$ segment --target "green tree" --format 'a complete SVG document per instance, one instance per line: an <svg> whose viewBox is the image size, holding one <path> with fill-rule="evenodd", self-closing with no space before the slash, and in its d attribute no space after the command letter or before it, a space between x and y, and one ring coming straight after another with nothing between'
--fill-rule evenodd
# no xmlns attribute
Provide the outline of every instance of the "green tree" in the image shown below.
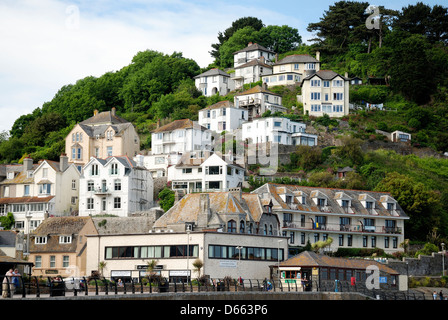
<svg viewBox="0 0 448 320"><path fill-rule="evenodd" d="M159 192L158 196L160 200L160 206L165 212L167 211L174 205L175 195L174 191L167 187L166 187Z"/></svg>
<svg viewBox="0 0 448 320"><path fill-rule="evenodd" d="M298 48L302 42L302 39L297 29L286 25L279 26L273 25L269 25L259 30L258 35L259 40L260 44L273 51L279 54L294 50Z"/></svg>
<svg viewBox="0 0 448 320"><path fill-rule="evenodd" d="M441 211L440 193L429 189L422 183L417 183L413 178L396 172L386 173L385 178L376 186L375 191L381 191L390 192L391 196L398 202L404 211L410 218L406 223L406 232L411 239L424 240L433 228L440 226L441 220L440 210Z"/></svg>
<svg viewBox="0 0 448 320"><path fill-rule="evenodd" d="M220 48L234 33L240 29L247 27L252 27L256 31L260 30L264 26L263 21L255 17L242 17L232 22L231 26L227 28L224 32L218 32L218 43L213 44L211 45L212 49L209 53L215 59L214 62L216 66L223 66Z"/></svg>
<svg viewBox="0 0 448 320"><path fill-rule="evenodd" d="M2 216L0 216L0 226L4 228L5 230L9 230L14 226L15 222L14 215L10 212L7 213L9 214Z"/></svg>

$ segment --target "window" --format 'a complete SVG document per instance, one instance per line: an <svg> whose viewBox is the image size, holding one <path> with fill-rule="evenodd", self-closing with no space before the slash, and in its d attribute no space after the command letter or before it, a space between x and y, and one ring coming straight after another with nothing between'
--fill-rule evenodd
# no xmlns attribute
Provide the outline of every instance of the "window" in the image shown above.
<svg viewBox="0 0 448 320"><path fill-rule="evenodd" d="M94 199L92 198L87 198L87 209L89 210L94 209Z"/></svg>
<svg viewBox="0 0 448 320"><path fill-rule="evenodd" d="M191 174L192 172L192 168L183 168L182 171L183 174Z"/></svg>
<svg viewBox="0 0 448 320"><path fill-rule="evenodd" d="M40 184L39 187L39 194L51 194L51 184Z"/></svg>
<svg viewBox="0 0 448 320"><path fill-rule="evenodd" d="M35 237L35 244L46 244L47 242L47 237L43 236L37 236L39 237Z"/></svg>
<svg viewBox="0 0 448 320"><path fill-rule="evenodd" d="M114 200L114 208L116 209L120 209L121 207L121 198L119 197L115 197Z"/></svg>
<svg viewBox="0 0 448 320"><path fill-rule="evenodd" d="M120 191L121 189L121 180L118 179L114 181L114 190L116 191Z"/></svg>
<svg viewBox="0 0 448 320"><path fill-rule="evenodd" d="M312 104L311 107L311 111L314 112L320 112L321 110L321 105Z"/></svg>
<svg viewBox="0 0 448 320"><path fill-rule="evenodd" d="M333 105L333 112L343 112L343 106L341 105Z"/></svg>
<svg viewBox="0 0 448 320"><path fill-rule="evenodd" d="M77 188L77 183L76 179L73 179L72 182L72 190L76 190Z"/></svg>
<svg viewBox="0 0 448 320"><path fill-rule="evenodd" d="M42 257L40 256L35 256L35 267L37 268L41 268L42 266Z"/></svg>
<svg viewBox="0 0 448 320"><path fill-rule="evenodd" d="M72 236L60 236L59 239L59 243L62 244L68 244L72 242Z"/></svg>
<svg viewBox="0 0 448 320"><path fill-rule="evenodd" d="M343 87L343 81L341 80L333 80L333 87Z"/></svg>
<svg viewBox="0 0 448 320"><path fill-rule="evenodd" d="M91 181L87 181L87 191L94 191L94 182L90 180Z"/></svg>
<svg viewBox="0 0 448 320"><path fill-rule="evenodd" d="M206 167L206 175L217 175L222 174L222 166L210 166Z"/></svg>
<svg viewBox="0 0 448 320"><path fill-rule="evenodd" d="M113 163L111 166L111 175L117 175L118 173L118 165L117 163Z"/></svg>
<svg viewBox="0 0 448 320"><path fill-rule="evenodd" d="M319 80L311 80L311 87L320 87L321 85L321 81Z"/></svg>
<svg viewBox="0 0 448 320"><path fill-rule="evenodd" d="M333 93L333 100L343 100L343 93Z"/></svg>
<svg viewBox="0 0 448 320"><path fill-rule="evenodd" d="M320 92L311 92L311 100L320 100Z"/></svg>
<svg viewBox="0 0 448 320"><path fill-rule="evenodd" d="M113 147L112 146L108 146L107 149L107 156L112 156L113 154Z"/></svg>
<svg viewBox="0 0 448 320"><path fill-rule="evenodd" d="M236 231L236 222L233 220L229 220L227 224L227 232L235 233Z"/></svg>
<svg viewBox="0 0 448 320"><path fill-rule="evenodd" d="M53 255L51 255L50 258L50 268L55 268L56 264L56 257Z"/></svg>
<svg viewBox="0 0 448 320"><path fill-rule="evenodd" d="M299 64L297 63L295 64L294 65L294 70L298 70L299 68Z"/></svg>
<svg viewBox="0 0 448 320"><path fill-rule="evenodd" d="M97 164L93 164L91 167L91 174L92 176L96 176L99 175L99 166Z"/></svg>
<svg viewBox="0 0 448 320"><path fill-rule="evenodd" d="M330 81L326 80L327 81L323 81L323 86L326 87L330 87Z"/></svg>
<svg viewBox="0 0 448 320"><path fill-rule="evenodd" d="M24 185L24 196L29 196L30 192L30 185Z"/></svg>
<svg viewBox="0 0 448 320"><path fill-rule="evenodd" d="M245 233L245 222L246 221L242 220L240 222L240 233Z"/></svg>
<svg viewBox="0 0 448 320"><path fill-rule="evenodd" d="M63 256L63 260L62 265L65 269L66 268L69 266L69 256Z"/></svg>

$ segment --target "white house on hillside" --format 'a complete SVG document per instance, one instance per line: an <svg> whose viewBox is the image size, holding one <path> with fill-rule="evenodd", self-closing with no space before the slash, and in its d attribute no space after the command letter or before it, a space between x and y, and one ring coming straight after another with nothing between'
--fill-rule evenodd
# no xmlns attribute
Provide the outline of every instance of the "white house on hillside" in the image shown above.
<svg viewBox="0 0 448 320"><path fill-rule="evenodd" d="M238 94L234 96L234 104L237 108L246 109L248 110L248 120L250 121L255 118L261 116L265 112L269 110L273 113L278 112L285 112L287 108L282 105L282 99L281 95L272 92L263 87L257 85L257 86Z"/></svg>
<svg viewBox="0 0 448 320"><path fill-rule="evenodd" d="M204 153L201 155L185 154L180 162L176 165L168 168L168 181L171 181L173 190L182 190L186 193L195 192L220 191L227 191L231 188L241 187L244 180L244 168L232 161L226 156L226 160L216 153Z"/></svg>
<svg viewBox="0 0 448 320"><path fill-rule="evenodd" d="M322 116L327 113L330 117L341 117L349 114L349 80L345 77L337 73L330 70L321 70L307 77L302 82L302 94L298 96L298 101L303 103L303 109L305 114L307 113L312 116Z"/></svg>
<svg viewBox="0 0 448 320"><path fill-rule="evenodd" d="M256 43L249 42L247 47L235 52L234 53L234 68L238 67L245 64L250 61L258 58L263 57L265 61L265 63L270 64L274 61L275 57L275 52L272 51Z"/></svg>
<svg viewBox="0 0 448 320"><path fill-rule="evenodd" d="M217 133L220 133L224 131L228 132L240 128L242 123L248 120L248 110L240 108L235 108L232 102L226 101L221 101L199 111L199 124L204 127Z"/></svg>
<svg viewBox="0 0 448 320"><path fill-rule="evenodd" d="M151 143L152 141L152 146L151 150L153 155L161 154L180 153L199 150L211 150L211 132L204 127L189 119L182 119L180 120L176 120L163 126L159 127L152 132Z"/></svg>
<svg viewBox="0 0 448 320"><path fill-rule="evenodd" d="M153 199L153 181L150 172L143 167L138 166L135 162L127 157L110 157L106 159L100 159L93 157L84 167L80 180L80 188L79 215L84 216L104 214L109 214L124 217L128 216L132 213L149 209L152 205Z"/></svg>
<svg viewBox="0 0 448 320"><path fill-rule="evenodd" d="M255 119L251 122L245 122L242 126L242 137L243 141L248 141L248 143L261 143L272 142L287 145L306 145L313 146L317 145L317 135L306 133L306 126L304 123L293 121L287 118L279 117L268 117L266 118L259 118Z"/></svg>
<svg viewBox="0 0 448 320"><path fill-rule="evenodd" d="M263 76L272 74L272 66L266 63L264 56L251 60L244 64L235 67L235 72L231 75L233 80L235 81L235 88L241 88L245 84L256 82L262 79Z"/></svg>
<svg viewBox="0 0 448 320"><path fill-rule="evenodd" d="M231 79L229 74L217 68L213 68L205 72L194 77L195 83L196 88L202 92L204 96L208 96L209 97L219 92L220 95L227 95L231 91L235 90L235 82Z"/></svg>

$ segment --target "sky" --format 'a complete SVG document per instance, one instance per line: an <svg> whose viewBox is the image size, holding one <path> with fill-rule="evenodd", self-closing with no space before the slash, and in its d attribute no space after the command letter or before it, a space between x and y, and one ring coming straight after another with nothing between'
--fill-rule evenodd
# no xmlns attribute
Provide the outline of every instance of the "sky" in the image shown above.
<svg viewBox="0 0 448 320"><path fill-rule="evenodd" d="M202 68L213 62L209 53L212 44L217 42L217 34L230 26L232 22L242 17L252 16L261 19L265 25L286 25L297 28L305 43L313 36L306 31L308 23L317 22L335 1L327 0L302 1L228 0L224 1L218 0L125 0L0 0L0 132L9 131L16 119L22 115L30 113L52 99L60 88L88 76L99 77L107 72L116 71L130 64L134 55L140 51L154 50L168 54L175 52L182 52L183 56L195 60ZM376 5L398 10L417 1L392 0L371 2L365 0L371 5ZM443 0L420 0L431 6L438 4L446 6Z"/></svg>

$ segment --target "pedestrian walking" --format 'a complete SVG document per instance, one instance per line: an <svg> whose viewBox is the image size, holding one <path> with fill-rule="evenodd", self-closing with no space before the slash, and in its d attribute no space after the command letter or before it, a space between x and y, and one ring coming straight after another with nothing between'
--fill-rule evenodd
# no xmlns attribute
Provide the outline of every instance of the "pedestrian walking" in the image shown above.
<svg viewBox="0 0 448 320"><path fill-rule="evenodd" d="M12 282L13 284L13 290L12 294L14 294L18 288L19 290L20 288L20 283L19 278L21 275L17 268L13 272Z"/></svg>
<svg viewBox="0 0 448 320"><path fill-rule="evenodd" d="M439 294L439 296L440 300L444 300L444 298L442 290L441 290Z"/></svg>
<svg viewBox="0 0 448 320"><path fill-rule="evenodd" d="M13 285L12 283L13 269L9 269L8 273L7 271L6 273L2 283L2 296L3 298L7 298L11 297L11 293L13 292Z"/></svg>
<svg viewBox="0 0 448 320"><path fill-rule="evenodd" d="M437 294L435 290L433 293L433 300L436 300L437 298Z"/></svg>

